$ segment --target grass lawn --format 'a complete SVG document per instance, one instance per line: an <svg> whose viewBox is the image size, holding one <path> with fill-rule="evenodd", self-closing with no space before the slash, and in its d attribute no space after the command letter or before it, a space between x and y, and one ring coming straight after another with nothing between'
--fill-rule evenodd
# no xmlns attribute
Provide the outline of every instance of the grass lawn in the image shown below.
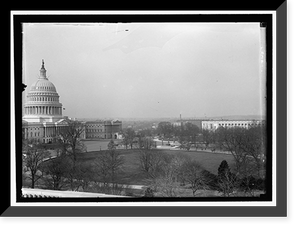
<svg viewBox="0 0 300 230"><path fill-rule="evenodd" d="M204 168L212 173L217 174L218 168L221 162L224 160L228 161L229 166L233 167L233 156L219 153L203 152L197 151L175 150L156 150L162 154L167 153L173 155L180 154L189 156L193 160L200 162ZM120 154L124 156L125 162L123 166L122 178L120 178L121 183L136 185L147 185L147 181L144 177L140 172L138 168L139 164L139 157L140 151L136 149L131 150L131 149L126 150L122 149L123 150L117 150ZM80 154L78 159L82 161L88 162L92 162L100 153L100 151L93 151L89 152Z"/></svg>

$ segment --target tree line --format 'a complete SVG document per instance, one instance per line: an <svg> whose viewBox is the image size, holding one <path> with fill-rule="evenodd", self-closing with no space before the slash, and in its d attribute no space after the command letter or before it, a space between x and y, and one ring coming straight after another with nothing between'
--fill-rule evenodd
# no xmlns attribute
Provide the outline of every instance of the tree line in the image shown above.
<svg viewBox="0 0 300 230"><path fill-rule="evenodd" d="M174 159L173 156L167 156L160 153L156 153L155 149L142 147L139 161L141 170L150 179L154 181L160 181L163 186L170 185L173 189L176 188L175 184L179 185L185 180L189 181L189 184L196 192L199 187L221 190L224 196L228 196L234 191L241 190L252 193L254 189L265 190L264 184L266 172L266 168L267 138L265 126L251 126L249 129L238 127L229 128L225 127L220 127L215 130L201 130L195 125L190 123L186 123L180 126L175 126L168 122L161 122L155 130L143 130L143 132L135 132L131 129L125 129L125 140L129 143L137 137L148 138L158 134L162 140L171 141L177 140L181 145L181 148L188 150L192 148L196 150L200 149L204 150L209 149L213 152L220 152L232 155L234 162L234 166L230 169L227 162L221 162L217 177L204 169L198 162L193 162L183 157ZM194 181L190 179L187 175L193 175ZM173 160L177 163L173 164ZM170 183L176 181L176 183Z"/></svg>
<svg viewBox="0 0 300 230"><path fill-rule="evenodd" d="M172 154L162 153L156 150L140 150L139 159L139 169L140 173L143 173L148 180L148 186L145 192L145 196L150 197L160 196L165 197L180 197L186 195L186 190L190 190L192 192L192 196L206 196L204 192L211 191L217 191L220 196L230 197L231 196L256 196L258 191L263 192L265 188L265 179L254 175L245 173L241 174L236 171L235 163L231 169L226 160L221 161L218 167L218 173L214 174L205 169L205 165L192 159L186 155L182 154L170 155Z"/></svg>
<svg viewBox="0 0 300 230"><path fill-rule="evenodd" d="M159 132L167 139L177 138L182 144L190 141L192 145L201 144L207 147L213 147L231 154L235 163L230 167L226 161L221 161L216 175L206 170L202 162L195 161L183 154L167 154L155 149L155 145L149 133L137 133L129 129L125 130L135 142L128 141L128 149L136 145L139 153L136 160L138 166L137 173L144 176L147 186L144 195L148 197L159 196L182 196L185 189L190 189L193 196L197 196L197 192L209 190L217 191L224 196L231 196L238 191L254 195L256 190L264 190L267 137L265 127L258 126L247 129L241 128L225 128L221 127L214 131L203 131L199 133L193 125L187 125L178 131L178 127L173 130L168 124ZM125 159L121 151L116 150L116 145L112 139L108 145L108 150L102 151L96 156L92 163L82 160L82 154L86 152L86 148L80 140L80 136L84 129L83 125L76 121L69 121L69 126L58 136L56 149L57 157L49 160L50 154L44 145L33 140L23 140L23 171L24 180L30 180L30 185L33 189L38 181L46 188L57 190L62 190L66 189L76 191L80 190L84 191L92 185L96 192L110 193L117 194L123 189L120 179L124 170ZM127 141L125 135L123 142ZM176 129L178 133L174 134Z"/></svg>

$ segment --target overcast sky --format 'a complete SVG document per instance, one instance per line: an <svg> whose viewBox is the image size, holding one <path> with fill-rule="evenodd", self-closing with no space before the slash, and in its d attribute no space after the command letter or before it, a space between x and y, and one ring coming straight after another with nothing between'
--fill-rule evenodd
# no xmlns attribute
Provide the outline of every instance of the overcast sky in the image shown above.
<svg viewBox="0 0 300 230"><path fill-rule="evenodd" d="M24 46L24 80L27 85L26 94L31 85L38 79L42 59L44 59L49 80L55 85L64 109L64 115L80 118L115 118L138 117L156 118L161 117L179 117L179 113L184 117L203 117L237 115L260 115L264 112L261 93L264 86L259 75L259 23L248 24L238 23L233 24L195 23L105 23L77 24L48 24L36 23L23 25Z"/></svg>

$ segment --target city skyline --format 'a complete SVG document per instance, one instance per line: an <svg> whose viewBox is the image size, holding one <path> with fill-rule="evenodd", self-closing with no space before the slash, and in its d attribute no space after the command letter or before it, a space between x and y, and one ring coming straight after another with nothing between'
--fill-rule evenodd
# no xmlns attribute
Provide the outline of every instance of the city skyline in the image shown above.
<svg viewBox="0 0 300 230"><path fill-rule="evenodd" d="M185 117L215 117L235 115L265 115L265 98L261 96L265 82L259 76L259 48L260 28L258 23L225 23L221 24L209 23L108 23L62 24L25 23L23 27L23 37L24 82L27 86L24 96L28 93L30 86L37 80L42 58L44 59L48 78L56 87L67 116L83 118L104 117L140 118L178 117L180 113Z"/></svg>

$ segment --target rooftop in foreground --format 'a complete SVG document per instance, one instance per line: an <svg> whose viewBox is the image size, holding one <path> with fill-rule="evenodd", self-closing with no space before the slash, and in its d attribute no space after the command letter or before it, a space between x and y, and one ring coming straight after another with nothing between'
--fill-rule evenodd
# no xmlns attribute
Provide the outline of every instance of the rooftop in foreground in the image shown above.
<svg viewBox="0 0 300 230"><path fill-rule="evenodd" d="M99 198L118 197L125 197L127 196L112 195L108 194L96 193L78 192L74 191L66 191L54 190L36 189L26 188L22 188L22 191L23 197L27 198L34 197L53 197L57 198L64 197L70 197L74 198L78 197L95 198Z"/></svg>

